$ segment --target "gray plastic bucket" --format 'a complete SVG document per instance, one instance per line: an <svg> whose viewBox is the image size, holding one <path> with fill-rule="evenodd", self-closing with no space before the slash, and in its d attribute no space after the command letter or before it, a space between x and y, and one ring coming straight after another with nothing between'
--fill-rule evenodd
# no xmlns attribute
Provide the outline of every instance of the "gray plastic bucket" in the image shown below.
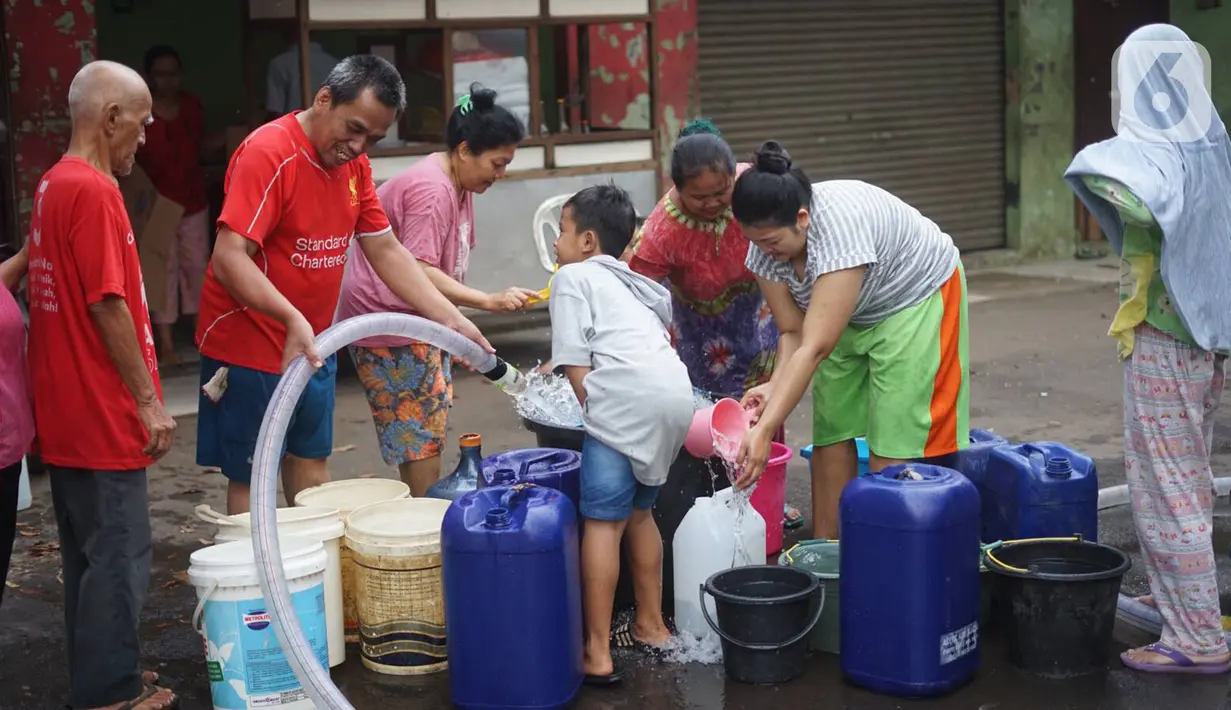
<svg viewBox="0 0 1231 710"><path fill-rule="evenodd" d="M800 542L780 555L777 562L783 566L792 566L811 573L819 580L824 589L826 601L819 620L808 637L809 650L839 655L840 647L839 544L837 540L816 539Z"/></svg>

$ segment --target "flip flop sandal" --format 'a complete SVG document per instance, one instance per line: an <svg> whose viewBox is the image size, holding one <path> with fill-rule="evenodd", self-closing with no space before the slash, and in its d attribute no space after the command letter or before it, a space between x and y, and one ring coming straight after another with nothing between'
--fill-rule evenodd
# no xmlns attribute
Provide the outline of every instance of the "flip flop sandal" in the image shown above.
<svg viewBox="0 0 1231 710"><path fill-rule="evenodd" d="M632 633L632 620L622 623L611 635L611 644L613 649L631 651L638 654L656 657L662 657L667 653L665 649L646 643L635 638Z"/></svg>
<svg viewBox="0 0 1231 710"><path fill-rule="evenodd" d="M614 667L612 673L605 675L595 675L585 674L582 684L593 687L611 687L619 684L624 680L625 672L622 668Z"/></svg>
<svg viewBox="0 0 1231 710"><path fill-rule="evenodd" d="M1136 670L1149 673L1172 674L1206 674L1213 675L1226 673L1231 670L1231 660L1219 663L1199 663L1194 661L1186 655L1160 642L1156 642L1148 645L1138 650L1154 653L1169 659L1173 663L1156 663L1133 660L1128 651L1121 654L1122 663L1127 667Z"/></svg>
<svg viewBox="0 0 1231 710"><path fill-rule="evenodd" d="M791 513L792 507L788 504L784 504L784 528L790 530L796 529L802 526L805 521L801 512L795 517L791 517Z"/></svg>

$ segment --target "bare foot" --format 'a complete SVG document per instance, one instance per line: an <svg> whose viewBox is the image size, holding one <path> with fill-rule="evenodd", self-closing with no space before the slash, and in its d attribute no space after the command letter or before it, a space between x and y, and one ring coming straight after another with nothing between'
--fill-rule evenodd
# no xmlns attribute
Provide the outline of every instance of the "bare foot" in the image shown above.
<svg viewBox="0 0 1231 710"><path fill-rule="evenodd" d="M139 697L132 700L94 709L93 710L140 710L168 710L177 700L175 693L169 689L150 686Z"/></svg>
<svg viewBox="0 0 1231 710"><path fill-rule="evenodd" d="M1157 609L1157 605L1152 596L1153 595L1144 595L1139 597L1134 600L1140 603L1151 608Z"/></svg>
<svg viewBox="0 0 1231 710"><path fill-rule="evenodd" d="M660 618L656 623L643 625L641 622L635 622L631 631L634 641L640 642L653 647L662 648L668 645L670 638L670 632Z"/></svg>
<svg viewBox="0 0 1231 710"><path fill-rule="evenodd" d="M597 677L608 676L614 672L614 663L610 651L609 645L605 644L599 648L593 648L587 643L583 664L584 675Z"/></svg>
<svg viewBox="0 0 1231 710"><path fill-rule="evenodd" d="M183 364L183 360L174 346L163 346L159 352L159 366L174 367Z"/></svg>

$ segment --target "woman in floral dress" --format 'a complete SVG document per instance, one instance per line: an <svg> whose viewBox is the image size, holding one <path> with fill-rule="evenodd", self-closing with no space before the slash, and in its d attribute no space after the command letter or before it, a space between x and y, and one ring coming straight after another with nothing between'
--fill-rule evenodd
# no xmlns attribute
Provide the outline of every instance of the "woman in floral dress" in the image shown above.
<svg viewBox="0 0 1231 710"><path fill-rule="evenodd" d="M741 398L745 391L770 380L776 361L778 332L754 277L744 264L750 246L730 212L730 200L735 178L748 165L737 164L731 149L713 123L698 119L684 128L672 153L671 170L673 186L648 217L623 257L634 271L669 284L673 295L672 341L687 368L693 385L718 397ZM804 522L799 511L787 506L785 527L796 528Z"/></svg>

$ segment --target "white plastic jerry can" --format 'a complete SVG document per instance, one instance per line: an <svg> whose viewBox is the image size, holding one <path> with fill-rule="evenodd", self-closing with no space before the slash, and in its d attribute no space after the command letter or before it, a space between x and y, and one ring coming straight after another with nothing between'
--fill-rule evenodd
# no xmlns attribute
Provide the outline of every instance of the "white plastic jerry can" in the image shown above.
<svg viewBox="0 0 1231 710"><path fill-rule="evenodd" d="M741 503L736 500L734 488L726 488L711 497L699 497L680 523L673 540L675 621L679 630L701 638L713 633L701 612L700 586L713 574L734 567L766 564L766 523L745 496ZM716 618L713 597L706 596L706 604L712 618Z"/></svg>
<svg viewBox="0 0 1231 710"><path fill-rule="evenodd" d="M29 475L27 459L23 457L20 475L19 490L17 508L18 511L26 510L32 506L32 494L29 479Z"/></svg>

